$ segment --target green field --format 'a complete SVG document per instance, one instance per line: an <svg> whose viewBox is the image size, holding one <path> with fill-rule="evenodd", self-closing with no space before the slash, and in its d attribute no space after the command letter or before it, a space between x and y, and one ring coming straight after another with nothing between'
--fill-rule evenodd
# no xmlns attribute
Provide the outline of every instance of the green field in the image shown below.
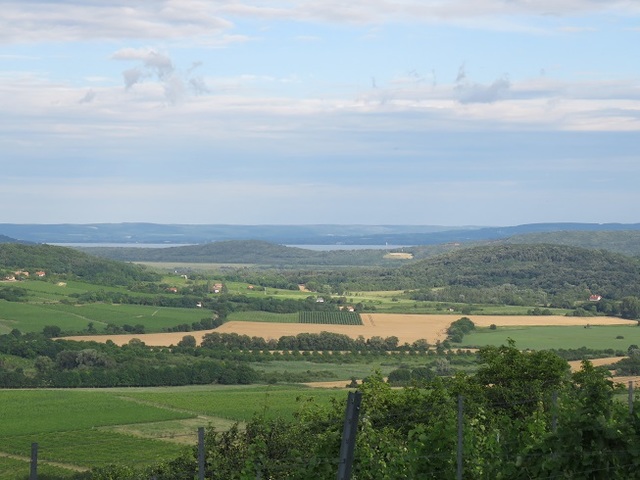
<svg viewBox="0 0 640 480"><path fill-rule="evenodd" d="M212 425L216 428L227 429L233 421L246 421L256 414L291 417L300 404L299 398L313 397L319 404L327 405L332 397L346 398L346 392L338 390L320 390L297 386L270 386L260 385L243 387L201 386L166 388L141 388L98 390L0 390L0 479L25 478L29 470L28 462L32 443L39 443L40 471L64 478L73 474L72 468L87 468L115 463L130 465L145 465L175 457L188 445L194 445L198 426Z"/></svg>
<svg viewBox="0 0 640 480"><path fill-rule="evenodd" d="M246 311L244 312L234 312L228 315L227 319L230 321L243 321L262 322L285 323L298 323L299 319L299 313L277 313L254 311Z"/></svg>
<svg viewBox="0 0 640 480"><path fill-rule="evenodd" d="M629 346L633 344L640 345L640 328L634 323L628 326L593 326L586 328L581 326L535 327L500 327L495 330L485 329L478 329L464 336L463 342L459 345L468 347L490 345L506 345L509 339L514 339L518 348L539 350L546 349L577 349L583 347L600 350L612 349L626 351Z"/></svg>
<svg viewBox="0 0 640 480"><path fill-rule="evenodd" d="M80 305L70 305L58 303L36 304L31 303L9 302L0 299L0 333L7 333L15 328L23 332L41 332L46 325L57 325L64 331L80 332L86 329L90 321L98 332L103 331L108 323L120 326L127 324L132 325L143 324L146 332L159 332L166 328L186 323L191 324L211 315L209 311L198 309L162 307L135 305L96 303Z"/></svg>
<svg viewBox="0 0 640 480"><path fill-rule="evenodd" d="M5 480L25 480L29 478L30 468L28 457L12 458L4 457L0 454L0 479ZM38 466L38 470L39 478L46 479L62 479L71 478L76 472L69 469L51 465L46 463L40 462Z"/></svg>
<svg viewBox="0 0 640 480"><path fill-rule="evenodd" d="M127 393L127 397L157 405L183 410L194 411L204 415L218 417L235 421L246 421L250 419L256 414L263 414L269 417L281 417L292 418L293 413L299 405L298 398L311 396L319 402L328 403L330 398L346 396L346 392L338 390L312 389L299 386L288 386L284 385L270 386L263 385L259 386L235 386L212 388L185 388L180 390L164 391L160 389L137 392Z"/></svg>

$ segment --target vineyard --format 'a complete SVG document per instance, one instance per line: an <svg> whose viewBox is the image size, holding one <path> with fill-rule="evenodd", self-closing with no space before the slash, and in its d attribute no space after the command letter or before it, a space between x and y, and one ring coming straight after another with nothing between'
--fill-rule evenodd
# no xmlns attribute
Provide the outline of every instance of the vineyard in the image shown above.
<svg viewBox="0 0 640 480"><path fill-rule="evenodd" d="M364 325L359 314L355 312L342 312L344 311L334 312L306 311L299 312L299 323L337 325Z"/></svg>

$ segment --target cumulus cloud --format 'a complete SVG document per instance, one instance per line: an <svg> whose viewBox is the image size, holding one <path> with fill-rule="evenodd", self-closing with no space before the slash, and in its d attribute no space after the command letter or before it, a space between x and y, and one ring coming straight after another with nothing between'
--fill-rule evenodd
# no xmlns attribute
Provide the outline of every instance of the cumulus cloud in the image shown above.
<svg viewBox="0 0 640 480"><path fill-rule="evenodd" d="M465 64L460 66L456 79L454 89L459 102L464 104L473 103L492 103L505 98L509 93L511 85L509 79L505 76L499 78L488 84L482 84L469 81L466 71Z"/></svg>
<svg viewBox="0 0 640 480"><path fill-rule="evenodd" d="M170 56L152 49L138 48L122 48L110 56L112 60L133 61L140 63L136 67L127 69L122 72L126 91L130 89L135 85L147 79L158 82L162 85L166 100L173 104L181 100L189 90L198 95L209 93L209 89L202 77L193 77L192 73L200 66L202 62L195 62L183 73L177 70Z"/></svg>
<svg viewBox="0 0 640 480"><path fill-rule="evenodd" d="M78 102L82 104L91 102L95 99L96 95L96 93L92 90L90 90L86 92L86 93Z"/></svg>

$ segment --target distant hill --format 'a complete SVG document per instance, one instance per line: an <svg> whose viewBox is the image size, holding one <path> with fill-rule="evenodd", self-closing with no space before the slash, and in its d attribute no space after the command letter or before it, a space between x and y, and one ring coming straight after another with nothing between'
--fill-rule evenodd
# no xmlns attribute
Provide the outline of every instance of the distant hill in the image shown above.
<svg viewBox="0 0 640 480"><path fill-rule="evenodd" d="M640 231L636 230L624 230L622 231L566 231L533 233L522 235L517 235L504 240L503 243L514 244L534 244L541 243L563 245L575 246L594 249L602 249L627 255L634 256L640 256Z"/></svg>
<svg viewBox="0 0 640 480"><path fill-rule="evenodd" d="M385 258L387 251L382 249L362 250L317 251L308 249L278 245L264 241L256 240L231 240L198 245L175 247L152 248L124 247L82 247L81 250L90 254L114 260L129 261L197 263L216 263L251 264L294 267L299 266L345 266L368 265L396 265L402 261Z"/></svg>
<svg viewBox="0 0 640 480"><path fill-rule="evenodd" d="M640 291L640 260L616 253L570 246L542 244L532 245L515 244L511 245L488 245L465 249L423 260L401 267L397 272L398 276L412 279L415 285L427 287L435 287L447 285L456 285L472 287L493 287L506 284L529 288L540 289L552 293L559 291L566 287L581 287L604 296L619 298L626 295L637 295Z"/></svg>
<svg viewBox="0 0 640 480"><path fill-rule="evenodd" d="M544 223L494 227L461 226L405 225L194 225L170 225L146 223L118 223L114 224L0 224L0 232L11 237L39 243L68 243L199 244L232 240L260 240L283 245L431 245L495 240L528 233L567 231L605 231L640 230L640 224Z"/></svg>
<svg viewBox="0 0 640 480"><path fill-rule="evenodd" d="M140 281L154 280L158 278L156 274L150 272L139 266L98 258L69 248L46 245L27 245L11 243L2 243L0 247L0 269L9 271L18 269L23 270L43 270L48 275L57 274L80 278L88 282L112 285L127 285Z"/></svg>
<svg viewBox="0 0 640 480"><path fill-rule="evenodd" d="M25 242L3 235L0 234L0 243L31 243L29 242Z"/></svg>

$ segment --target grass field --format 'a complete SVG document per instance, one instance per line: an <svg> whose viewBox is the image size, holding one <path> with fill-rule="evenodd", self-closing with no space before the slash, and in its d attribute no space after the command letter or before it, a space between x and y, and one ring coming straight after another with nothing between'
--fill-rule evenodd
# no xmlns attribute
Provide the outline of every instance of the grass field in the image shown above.
<svg viewBox="0 0 640 480"><path fill-rule="evenodd" d="M634 321L632 325L591 325L588 329L583 326L510 326L498 327L495 331L485 327L466 335L460 345L465 346L501 345L507 343L508 339L514 339L517 347L523 349L568 349L584 347L603 350L607 349L622 350L626 351L629 346L633 344L640 345L640 329Z"/></svg>
<svg viewBox="0 0 640 480"><path fill-rule="evenodd" d="M0 479L24 479L29 470L28 462L32 443L37 441L39 449L40 472L55 474L60 478L70 477L75 470L114 463L133 465L144 465L176 457L188 445L194 445L198 426L212 425L216 428L227 429L233 421L247 421L255 414L291 417L299 405L298 397L313 397L320 404L328 404L332 397L347 397L344 390L320 390L299 386L273 386L257 385L244 387L202 386L167 388L141 388L98 390L0 390Z"/></svg>
<svg viewBox="0 0 640 480"><path fill-rule="evenodd" d="M57 303L35 304L31 303L11 302L0 300L0 333L7 333L15 328L23 332L41 332L46 325L57 325L64 331L75 331L79 332L85 330L90 322L94 324L96 331L102 331L110 323L120 326L127 324L131 325L142 324L147 332L159 332L168 327L173 327L180 324L197 322L212 313L197 309L144 306L145 305L125 305L96 303L81 305L69 305Z"/></svg>
<svg viewBox="0 0 640 480"><path fill-rule="evenodd" d="M242 321L261 322L284 323L298 323L299 319L299 313L277 313L253 311L246 312L234 312L228 315L228 321Z"/></svg>

